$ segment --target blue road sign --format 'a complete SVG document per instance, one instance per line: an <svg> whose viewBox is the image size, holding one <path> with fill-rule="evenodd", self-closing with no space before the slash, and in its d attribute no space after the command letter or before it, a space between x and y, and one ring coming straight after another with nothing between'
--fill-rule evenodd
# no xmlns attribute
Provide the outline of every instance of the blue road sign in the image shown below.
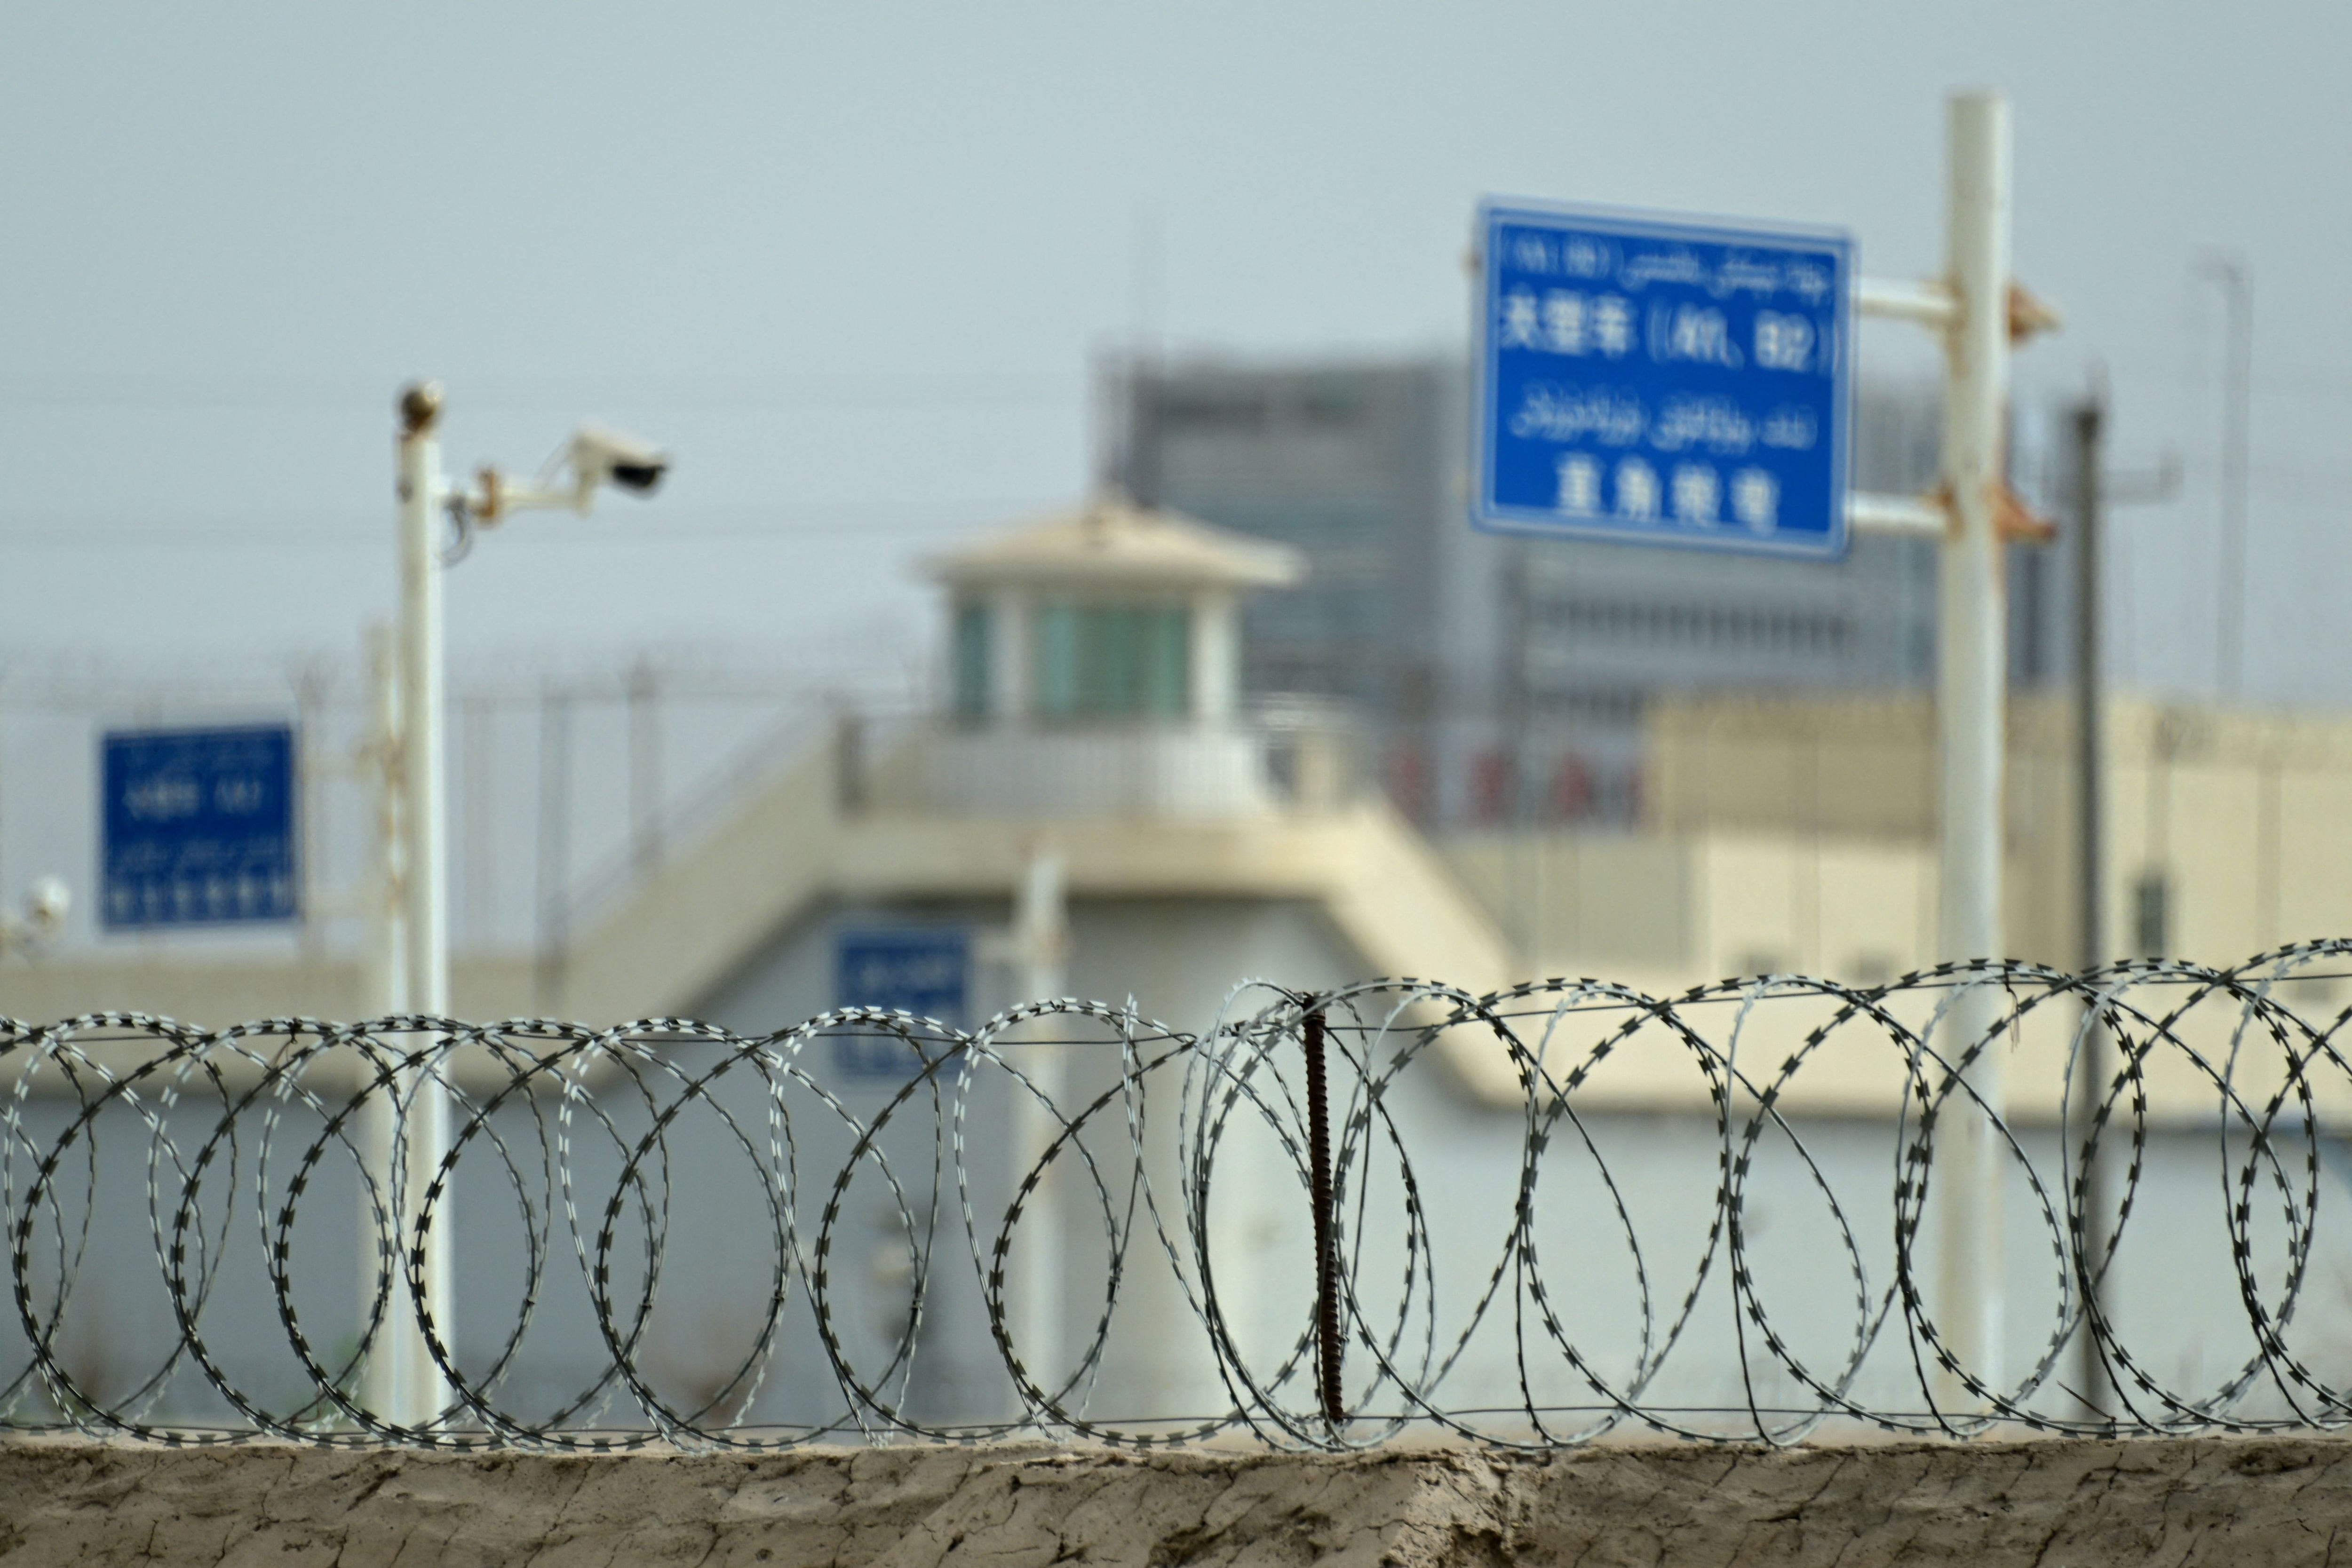
<svg viewBox="0 0 2352 1568"><path fill-rule="evenodd" d="M1822 558L1844 554L1853 244L1842 233L1764 228L1490 201L1479 209L1481 277L1475 523L1496 530Z"/></svg>
<svg viewBox="0 0 2352 1568"><path fill-rule="evenodd" d="M230 728L108 733L102 739L103 824L101 920L110 930L186 925L289 921L299 915L296 750L293 728L278 725Z"/></svg>
<svg viewBox="0 0 2352 1568"><path fill-rule="evenodd" d="M912 926L842 930L836 936L836 1004L891 1009L961 1028L967 1009L971 964L969 934L958 927ZM921 1070L921 1062L913 1051L891 1036L835 1037L835 1062L841 1071L853 1076L904 1079Z"/></svg>

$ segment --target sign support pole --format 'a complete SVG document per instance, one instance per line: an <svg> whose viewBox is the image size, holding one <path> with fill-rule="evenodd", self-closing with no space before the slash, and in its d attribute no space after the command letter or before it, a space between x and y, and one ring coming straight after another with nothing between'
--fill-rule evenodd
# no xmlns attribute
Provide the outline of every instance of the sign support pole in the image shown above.
<svg viewBox="0 0 2352 1568"><path fill-rule="evenodd" d="M2017 290L2011 272L2009 107L1996 93L1958 94L1949 101L1948 276L1929 284L1860 281L1855 304L1862 313L1913 321L1940 333L1947 350L1941 497L1853 496L1848 517L1855 528L1941 535L1937 706L1940 813L1937 958L1952 964L2001 956L2006 674L2005 515L2017 509L2005 480L2005 433L2012 341L2024 332L2056 324L2055 313ZM1977 1050L1940 1108L1930 1182L1939 1243L1933 1314L1943 1353L1990 1389L2003 1385L2006 1152L1994 1121L2005 1113L2005 1041L1987 1039L1999 1016L1999 997L1979 984L1956 996L1935 1049L1950 1066ZM1966 1399L1959 1375L1948 1368L1940 1382L1946 1399Z"/></svg>
<svg viewBox="0 0 2352 1568"><path fill-rule="evenodd" d="M1971 91L1948 100L1948 267L1941 279L1907 283L1854 278L1845 236L1488 203L1479 210L1478 468L1472 522L1496 530L1837 558L1852 527L1941 537L1937 694L1940 815L1937 958L1957 966L2001 958L2006 626L2001 555L2011 537L2048 537L2007 486L2005 443L2012 342L2058 319L2011 278L2009 111L1997 93ZM2005 1103L1998 985L1962 972L1934 1044L1950 1075L1936 1085L1931 1186L1940 1262L1929 1289L1944 1400L2003 1387ZM1933 497L1851 494L1844 483L1852 312L1908 320L1939 333L1947 353L1941 486Z"/></svg>
<svg viewBox="0 0 2352 1568"><path fill-rule="evenodd" d="M1941 781L1939 958L1953 963L2002 956L2002 799L2006 638L1999 514L2005 490L2003 441L2010 365L2010 127L2006 102L1988 93L1958 96L1950 102L1948 262L1956 314L1948 333L1943 464L1951 512L1941 563L1937 700ZM1938 1328L1949 1354L1988 1387L2001 1385L2005 1158L1993 1122L2005 1109L2003 1041L1986 1041L2000 998L1989 988L1976 985L1961 992L1949 1014L1941 1049L1948 1062L1981 1045L1939 1117L1933 1181L1940 1235Z"/></svg>

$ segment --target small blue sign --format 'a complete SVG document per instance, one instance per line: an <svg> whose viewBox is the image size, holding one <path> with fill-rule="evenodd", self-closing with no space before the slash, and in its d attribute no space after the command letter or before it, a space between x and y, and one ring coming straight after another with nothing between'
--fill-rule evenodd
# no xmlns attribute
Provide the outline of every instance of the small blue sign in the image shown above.
<svg viewBox="0 0 2352 1568"><path fill-rule="evenodd" d="M286 725L227 728L108 733L102 739L103 822L101 921L106 928L124 930L178 925L291 921L299 915L295 731Z"/></svg>
<svg viewBox="0 0 2352 1568"><path fill-rule="evenodd" d="M969 934L958 927L910 926L843 930L836 936L836 996L838 1006L895 1009L961 1028L967 1010L971 963ZM922 1070L921 1059L901 1040L888 1035L836 1035L834 1039L835 1065L851 1076L903 1080Z"/></svg>
<svg viewBox="0 0 2352 1568"><path fill-rule="evenodd" d="M1480 207L1481 311L1475 441L1479 466L1473 522L1487 529L1829 559L1845 553L1853 243L1843 233L1753 227L1491 201Z"/></svg>

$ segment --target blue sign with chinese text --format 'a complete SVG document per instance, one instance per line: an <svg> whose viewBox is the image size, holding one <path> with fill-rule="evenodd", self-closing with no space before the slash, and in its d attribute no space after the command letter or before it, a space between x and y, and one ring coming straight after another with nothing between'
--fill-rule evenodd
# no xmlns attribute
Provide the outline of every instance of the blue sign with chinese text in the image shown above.
<svg viewBox="0 0 2352 1568"><path fill-rule="evenodd" d="M108 733L102 739L103 828L101 921L110 930L187 925L288 921L299 917L298 804L295 731L286 725L224 728Z"/></svg>
<svg viewBox="0 0 2352 1568"><path fill-rule="evenodd" d="M969 1004L970 944L966 931L956 927L911 926L841 930L836 938L836 1005L895 1009L961 1028ZM839 1034L833 1039L835 1066L852 1076L905 1079L920 1071L922 1064L916 1052L897 1038L887 1035Z"/></svg>
<svg viewBox="0 0 2352 1568"><path fill-rule="evenodd" d="M1480 208L1481 302L1474 522L1491 529L1832 559L1845 552L1853 246L1844 235L1490 202Z"/></svg>

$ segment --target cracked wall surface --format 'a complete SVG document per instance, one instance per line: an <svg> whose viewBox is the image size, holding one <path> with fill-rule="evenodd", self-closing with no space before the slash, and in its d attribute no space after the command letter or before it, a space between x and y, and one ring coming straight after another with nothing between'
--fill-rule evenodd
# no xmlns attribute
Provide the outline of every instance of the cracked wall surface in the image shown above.
<svg viewBox="0 0 2352 1568"><path fill-rule="evenodd" d="M1304 1564L1894 1564L2326 1563L2352 1550L2352 1440L2303 1437L1816 1446L1780 1451L1632 1445L1542 1456L1425 1448L1340 1457L1205 1451L1143 1455L1045 1447L832 1448L771 1456L441 1454L253 1447L194 1450L36 1439L0 1444L0 1568L36 1564L509 1565L763 1564L770 1568L1042 1568L1067 1561L1150 1568L1303 1568Z"/></svg>

